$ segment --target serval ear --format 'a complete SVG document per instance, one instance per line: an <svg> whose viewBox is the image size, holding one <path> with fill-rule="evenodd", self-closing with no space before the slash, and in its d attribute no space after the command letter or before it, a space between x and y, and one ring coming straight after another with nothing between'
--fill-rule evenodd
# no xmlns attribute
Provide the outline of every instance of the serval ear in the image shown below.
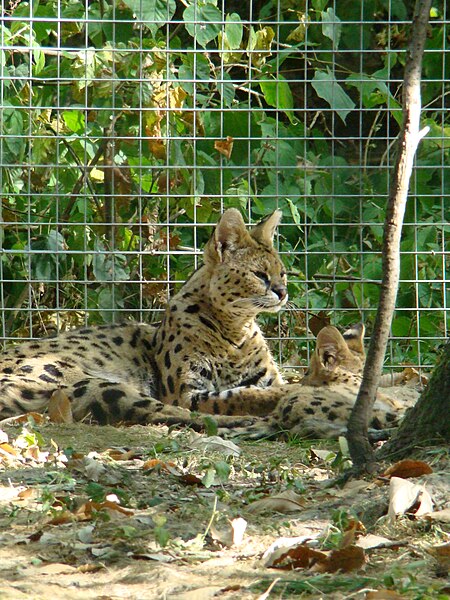
<svg viewBox="0 0 450 600"><path fill-rule="evenodd" d="M349 349L350 350L360 355L364 358L365 356L364 341L365 327L363 323L358 323L343 332L343 337Z"/></svg>
<svg viewBox="0 0 450 600"><path fill-rule="evenodd" d="M249 244L249 236L241 213L237 209L231 208L224 212L217 224L212 236L205 247L204 254L205 263L210 262L223 262L225 253L234 251Z"/></svg>
<svg viewBox="0 0 450 600"><path fill-rule="evenodd" d="M282 216L282 212L279 210L277 210L272 213L260 221L255 227L251 229L250 234L252 238L261 243L272 248L273 244L273 239L277 226L278 226Z"/></svg>
<svg viewBox="0 0 450 600"><path fill-rule="evenodd" d="M333 372L341 363L343 359L348 352L348 347L343 337L336 327L332 326L326 326L321 330L317 336L316 345L316 354L319 359L321 366L328 370Z"/></svg>

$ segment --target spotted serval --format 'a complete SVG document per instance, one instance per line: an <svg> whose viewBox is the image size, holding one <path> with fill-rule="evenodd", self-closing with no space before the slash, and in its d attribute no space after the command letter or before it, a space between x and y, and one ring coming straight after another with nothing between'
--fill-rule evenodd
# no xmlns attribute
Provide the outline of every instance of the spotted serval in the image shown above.
<svg viewBox="0 0 450 600"><path fill-rule="evenodd" d="M333 327L319 335L318 346L309 373L302 384L285 383L255 319L260 312L278 312L287 302L286 272L273 244L273 237L282 213L276 211L250 230L246 228L241 214L233 208L224 212L204 250L204 263L169 302L161 324L156 326L135 323L87 328L70 331L53 338L34 340L11 348L3 355L0 365L0 419L45 408L55 390L61 389L70 398L74 420L91 419L101 424L122 422L143 423L194 423L200 421L191 411L214 414L220 426L232 427L257 421L252 427L303 429L323 435L333 435L344 426L355 395L354 371L361 368L362 331L347 335L347 343ZM395 417L384 407L374 415L380 426L388 425Z"/></svg>

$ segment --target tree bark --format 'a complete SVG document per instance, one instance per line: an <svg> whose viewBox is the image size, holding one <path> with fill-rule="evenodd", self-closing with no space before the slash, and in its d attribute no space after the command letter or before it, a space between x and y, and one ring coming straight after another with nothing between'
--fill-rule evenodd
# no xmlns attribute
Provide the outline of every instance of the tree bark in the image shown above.
<svg viewBox="0 0 450 600"><path fill-rule="evenodd" d="M450 341L445 347L440 361L433 372L428 385L413 408L408 411L393 438L383 446L377 455L382 458L395 456L396 459L410 454L413 448L423 445L450 443Z"/></svg>
<svg viewBox="0 0 450 600"><path fill-rule="evenodd" d="M374 454L368 438L368 426L380 379L397 295L400 267L400 240L409 185L415 153L420 139L427 133L428 129L419 131L421 105L420 94L420 86L423 54L431 5L431 0L417 0L411 30L410 43L406 59L403 88L403 126L398 140L397 155L386 212L382 253L382 278L379 303L369 347L361 385L356 402L348 423L348 441L351 456L356 469L370 471L374 469Z"/></svg>

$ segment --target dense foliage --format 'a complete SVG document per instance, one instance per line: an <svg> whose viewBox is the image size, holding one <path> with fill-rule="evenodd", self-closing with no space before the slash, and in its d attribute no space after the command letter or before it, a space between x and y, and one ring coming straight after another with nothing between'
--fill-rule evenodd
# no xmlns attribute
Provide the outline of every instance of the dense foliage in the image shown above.
<svg viewBox="0 0 450 600"><path fill-rule="evenodd" d="M11 1L1 28L2 112L1 127L2 241L1 274L5 312L4 335L35 335L40 324L47 330L58 309L58 327L81 323L89 311L91 323L117 318L115 311L132 312L140 319L144 310L162 307L174 282L185 280L210 229L191 225L215 222L222 207L237 206L254 219L279 205L285 214L279 241L290 273L290 295L297 311L287 318L285 335L304 335L307 323L303 309L322 318L328 309L337 309L332 321L344 325L363 318L370 323L378 301L383 213L388 191L393 142L401 122L400 89L411 8L406 0L372 0L362 3L350 2L273 0L244 3L231 0L222 6L215 0L102 0L86 3L74 0L40 0L33 3ZM420 147L403 238L402 278L393 333L400 341L393 346L392 362L418 361L419 342L422 363L432 362L436 340L444 335L444 308L450 300L445 288L444 236L450 231L443 198L449 193L449 131L445 82L450 76L442 1L435 3L424 64L423 119L432 129Z"/></svg>

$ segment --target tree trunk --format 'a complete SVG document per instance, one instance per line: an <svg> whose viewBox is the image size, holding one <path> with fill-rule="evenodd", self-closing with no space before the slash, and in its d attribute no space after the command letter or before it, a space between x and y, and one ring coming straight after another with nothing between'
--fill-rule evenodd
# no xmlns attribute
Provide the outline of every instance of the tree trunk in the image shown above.
<svg viewBox="0 0 450 600"><path fill-rule="evenodd" d="M417 0L411 31L410 42L405 65L403 89L403 125L398 141L397 157L392 179L385 220L382 256L382 267L383 273L379 302L360 389L348 423L348 432L347 436L351 457L356 470L374 471L375 466L374 454L368 438L368 426L380 379L394 310L398 286L400 269L400 244L403 221L415 153L420 140L427 132L429 128L419 131L421 104L420 89L422 62L431 4L431 0Z"/></svg>
<svg viewBox="0 0 450 600"><path fill-rule="evenodd" d="M410 454L413 448L424 445L450 443L450 342L448 342L439 363L434 369L428 385L413 408L408 411L398 430L392 439L384 445L377 455L383 458L394 455L396 459Z"/></svg>

